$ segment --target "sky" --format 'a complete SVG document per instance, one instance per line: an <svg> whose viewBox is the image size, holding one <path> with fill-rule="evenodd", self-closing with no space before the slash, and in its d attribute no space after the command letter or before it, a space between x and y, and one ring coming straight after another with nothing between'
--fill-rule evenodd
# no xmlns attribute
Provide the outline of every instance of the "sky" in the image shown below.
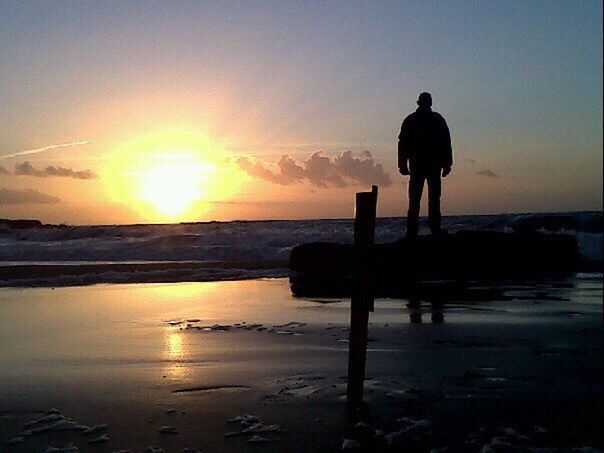
<svg viewBox="0 0 604 453"><path fill-rule="evenodd" d="M99 224L255 219L322 218L352 217L354 193L380 185L379 214L396 217L405 213L407 178L397 173L397 137L403 118L415 109L418 93L429 90L433 94L434 108L446 118L453 138L454 168L443 184L443 215L460 214L602 210L602 1L366 1L136 2L0 1L0 218L36 218L48 223Z"/></svg>

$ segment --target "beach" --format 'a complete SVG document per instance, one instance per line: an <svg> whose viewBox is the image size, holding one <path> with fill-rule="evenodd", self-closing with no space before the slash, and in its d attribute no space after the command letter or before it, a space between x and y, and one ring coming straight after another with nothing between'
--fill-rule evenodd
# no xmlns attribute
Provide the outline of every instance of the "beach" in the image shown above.
<svg viewBox="0 0 604 453"><path fill-rule="evenodd" d="M407 300L377 299L370 319L364 406L348 411L345 400L350 300L344 299L299 299L292 296L287 278L213 282L136 284L0 289L0 448L6 451L43 451L71 446L81 451L184 451L332 451L344 448L380 451L499 451L512 448L541 449L601 448L602 398L602 273L586 273L567 278L501 284L502 294L490 300L452 301L441 306L408 306Z"/></svg>
<svg viewBox="0 0 604 453"><path fill-rule="evenodd" d="M603 0L413 1L130 1L0 0L0 391L0 453L318 453L343 451L389 453L603 453L604 349Z"/></svg>

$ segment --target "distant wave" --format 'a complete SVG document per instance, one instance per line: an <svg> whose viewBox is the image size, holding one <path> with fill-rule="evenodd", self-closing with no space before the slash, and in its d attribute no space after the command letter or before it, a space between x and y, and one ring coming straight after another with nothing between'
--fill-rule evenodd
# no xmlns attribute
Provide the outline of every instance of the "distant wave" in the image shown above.
<svg viewBox="0 0 604 453"><path fill-rule="evenodd" d="M303 220L299 221L242 221L156 225L39 227L23 229L11 228L0 223L0 262L33 261L71 262L126 261L286 261L293 246L304 242L321 241L351 243L353 236L353 220ZM451 231L474 229L504 231L518 231L533 230L551 233L567 233L576 235L583 259L602 263L603 243L603 212L581 212L573 213L471 216L450 216L443 219L444 227ZM404 218L384 218L377 221L376 230L376 243L388 243L400 238L404 230ZM421 226L423 232L428 232L424 219Z"/></svg>

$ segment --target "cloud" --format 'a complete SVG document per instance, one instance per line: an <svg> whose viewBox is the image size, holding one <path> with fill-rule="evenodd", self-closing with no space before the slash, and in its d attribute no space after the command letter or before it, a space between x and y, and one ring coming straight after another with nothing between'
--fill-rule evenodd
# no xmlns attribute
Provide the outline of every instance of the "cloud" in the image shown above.
<svg viewBox="0 0 604 453"><path fill-rule="evenodd" d="M323 188L330 187L345 187L355 185L369 185L374 184L384 186L392 185L392 180L381 164L376 164L370 152L365 150L360 157L355 157L351 151L346 151L332 158L325 155L323 151L316 151L303 161L298 162L286 154L282 155L276 165L256 160L246 156L239 156L235 160L238 166L251 176L276 184L286 185L302 183L306 181L315 186Z"/></svg>
<svg viewBox="0 0 604 453"><path fill-rule="evenodd" d="M20 164L15 164L15 174L18 175L22 175L42 177L43 175L42 171L39 170L35 168L27 161L24 162Z"/></svg>
<svg viewBox="0 0 604 453"><path fill-rule="evenodd" d="M277 165L278 165L281 175L287 179L300 180L304 179L304 174L305 170L303 166L299 164L287 155L282 155Z"/></svg>
<svg viewBox="0 0 604 453"><path fill-rule="evenodd" d="M340 187L345 187L347 184L343 177L338 172L332 160L321 151L316 151L304 162L305 176L310 182L312 184L322 188L331 186Z"/></svg>
<svg viewBox="0 0 604 453"><path fill-rule="evenodd" d="M239 156L235 161L239 167L251 176L275 183L280 184L290 184L296 181L290 181L283 177L279 174L274 172L264 163L256 161L244 156Z"/></svg>
<svg viewBox="0 0 604 453"><path fill-rule="evenodd" d="M10 174L8 170L5 167L1 166L0 167L0 175L8 175Z"/></svg>
<svg viewBox="0 0 604 453"><path fill-rule="evenodd" d="M43 171L34 167L27 161L24 162L15 166L15 175L20 175L40 177L69 177L77 179L94 179L98 177L95 173L87 169L78 171L68 168L52 166L47 166Z"/></svg>
<svg viewBox="0 0 604 453"><path fill-rule="evenodd" d="M98 177L95 173L88 169L75 171L69 168L58 167L52 166L47 166L44 173L48 176L71 177L77 179L95 179Z"/></svg>
<svg viewBox="0 0 604 453"><path fill-rule="evenodd" d="M370 152L366 150L363 154L364 158L358 158L354 157L351 151L347 151L334 158L334 165L338 168L342 175L360 183L365 185L378 184L386 187L391 185L392 181L390 175L385 172L381 164L376 164Z"/></svg>
<svg viewBox="0 0 604 453"><path fill-rule="evenodd" d="M91 141L75 141L73 142L68 142L59 144L55 144L42 147L38 148L30 149L6 155L0 156L0 159L6 159L26 155L35 154L56 149L75 146L79 146L86 145L92 143Z"/></svg>
<svg viewBox="0 0 604 453"><path fill-rule="evenodd" d="M1 188L0 191L0 205L34 204L47 204L56 203L60 200L56 197L45 194L33 189L16 190Z"/></svg>
<svg viewBox="0 0 604 453"><path fill-rule="evenodd" d="M494 178L496 178L500 176L488 169L484 169L484 170L477 171L476 174L477 175Z"/></svg>

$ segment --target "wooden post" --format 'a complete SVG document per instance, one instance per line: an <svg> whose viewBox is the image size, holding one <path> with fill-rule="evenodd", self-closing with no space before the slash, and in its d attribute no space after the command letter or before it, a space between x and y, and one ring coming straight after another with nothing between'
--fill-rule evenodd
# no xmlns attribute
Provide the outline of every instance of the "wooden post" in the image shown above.
<svg viewBox="0 0 604 453"><path fill-rule="evenodd" d="M356 198L354 236L354 242L357 260L352 285L351 311L347 391L347 401L350 406L357 406L362 403L365 374L369 311L373 309L373 282L371 264L371 248L374 244L375 234L375 226L378 186L372 186L372 191L357 193Z"/></svg>

